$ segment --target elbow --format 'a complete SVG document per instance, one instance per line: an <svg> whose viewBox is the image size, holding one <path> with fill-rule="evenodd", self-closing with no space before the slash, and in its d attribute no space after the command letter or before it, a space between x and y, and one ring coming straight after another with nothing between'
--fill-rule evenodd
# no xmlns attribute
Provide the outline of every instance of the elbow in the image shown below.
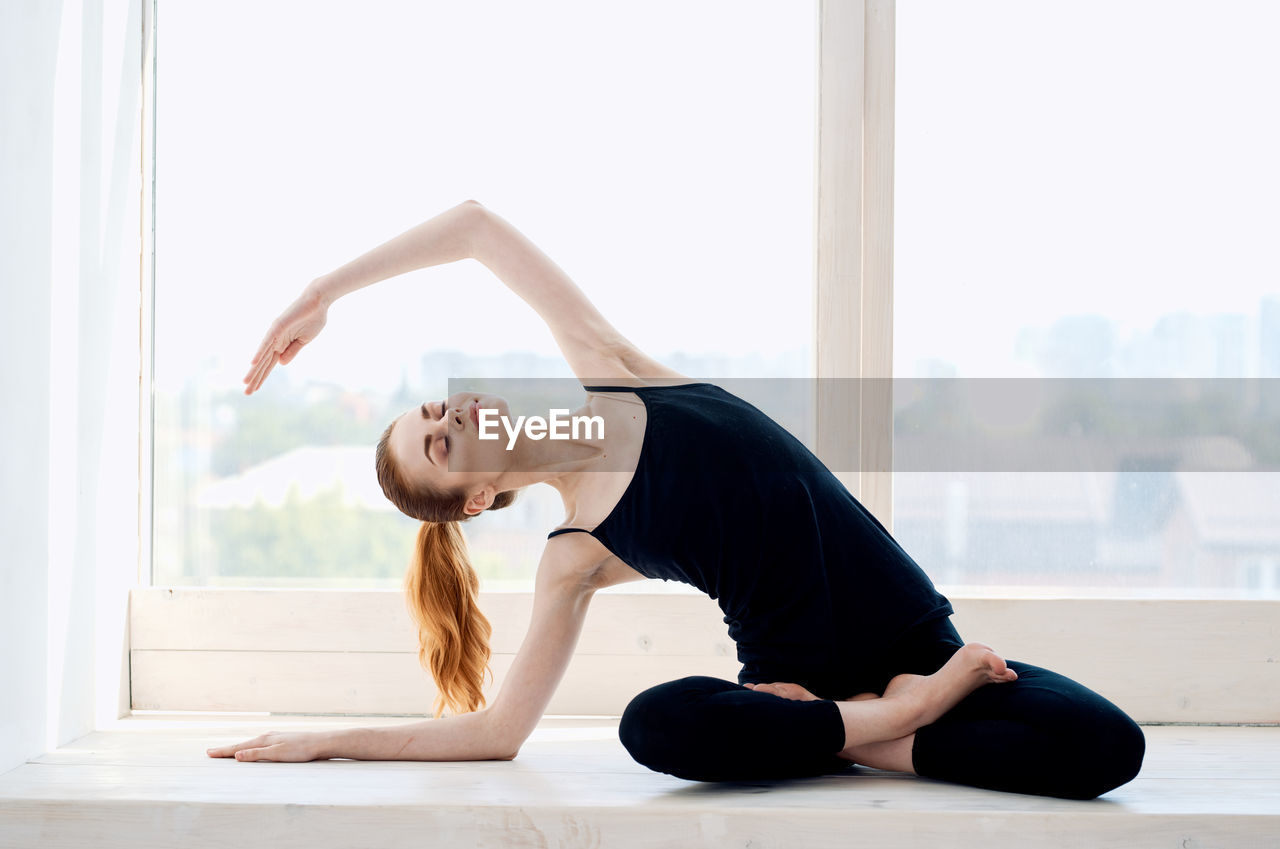
<svg viewBox="0 0 1280 849"><path fill-rule="evenodd" d="M470 199L463 202L456 207L456 212L462 222L463 236L465 243L465 253L467 257L483 261L482 257L489 239L489 228L492 217L487 208L475 200Z"/></svg>
<svg viewBox="0 0 1280 849"><path fill-rule="evenodd" d="M498 735L494 740L498 743L497 752L495 759L499 760L510 761L515 759L523 745L525 737L514 739L507 735Z"/></svg>
<svg viewBox="0 0 1280 849"><path fill-rule="evenodd" d="M490 753L486 759L511 761L515 759L519 752L527 735L520 735L518 730L492 713L492 707L486 707L476 712L477 716L483 717L484 725L481 731L483 738L489 741L487 748Z"/></svg>
<svg viewBox="0 0 1280 849"><path fill-rule="evenodd" d="M512 745L504 741L492 751L496 752L485 759L492 760L511 761L515 759L519 753L521 746L520 744Z"/></svg>

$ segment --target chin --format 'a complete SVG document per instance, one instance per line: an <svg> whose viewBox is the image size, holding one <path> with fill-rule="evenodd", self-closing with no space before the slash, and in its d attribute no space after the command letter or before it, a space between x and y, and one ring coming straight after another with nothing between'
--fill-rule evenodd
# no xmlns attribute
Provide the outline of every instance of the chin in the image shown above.
<svg viewBox="0 0 1280 849"><path fill-rule="evenodd" d="M508 415L510 411L508 403L504 397L493 395L480 395L480 407L488 409L497 409L501 415Z"/></svg>

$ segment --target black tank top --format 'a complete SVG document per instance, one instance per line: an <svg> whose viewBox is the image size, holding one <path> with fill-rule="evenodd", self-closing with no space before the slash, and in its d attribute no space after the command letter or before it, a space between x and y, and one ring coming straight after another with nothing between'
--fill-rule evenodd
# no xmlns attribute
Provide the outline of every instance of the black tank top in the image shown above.
<svg viewBox="0 0 1280 849"><path fill-rule="evenodd" d="M912 626L954 613L950 604L911 557L805 445L753 405L712 383L666 386L583 386L593 392L634 392L647 407L647 422L633 479L610 514L595 529L561 528L547 536L576 531L590 533L622 561L648 578L686 582L718 600L742 665L739 682L793 681L822 697L840 699L870 689L878 678L877 665L894 641Z"/></svg>

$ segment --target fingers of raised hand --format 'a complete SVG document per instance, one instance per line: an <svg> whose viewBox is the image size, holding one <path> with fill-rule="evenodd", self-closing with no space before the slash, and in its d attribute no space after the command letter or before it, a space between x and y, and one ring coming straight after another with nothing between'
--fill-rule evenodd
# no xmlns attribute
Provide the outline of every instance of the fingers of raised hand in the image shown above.
<svg viewBox="0 0 1280 849"><path fill-rule="evenodd" d="M276 363L277 355L273 352L261 359L245 379L246 386L244 394L249 395L256 391L263 383Z"/></svg>
<svg viewBox="0 0 1280 849"><path fill-rule="evenodd" d="M249 386L253 386L254 382L260 375L265 366L274 359L274 339L269 336L262 344L251 361L250 367L243 381Z"/></svg>
<svg viewBox="0 0 1280 849"><path fill-rule="evenodd" d="M270 352L275 352L278 348L278 338L280 337L282 328L278 318L270 327L251 361L251 365L256 365Z"/></svg>
<svg viewBox="0 0 1280 849"><path fill-rule="evenodd" d="M279 355L285 348L283 329L277 319L268 331L251 361L251 368L243 380L246 385L245 394L251 394L259 388L271 370L279 359Z"/></svg>
<svg viewBox="0 0 1280 849"><path fill-rule="evenodd" d="M255 380L260 370L260 366L256 361L250 368L244 377L242 382L246 385L246 394L250 393Z"/></svg>
<svg viewBox="0 0 1280 849"><path fill-rule="evenodd" d="M250 371L249 375L245 379L246 387L245 394L251 394L261 387L276 364L282 361L280 351L276 349L276 342L272 339L272 345L256 363ZM279 346L283 349L283 343Z"/></svg>
<svg viewBox="0 0 1280 849"><path fill-rule="evenodd" d="M294 339L279 357L280 364L285 365L291 362L301 348L305 343L299 339Z"/></svg>

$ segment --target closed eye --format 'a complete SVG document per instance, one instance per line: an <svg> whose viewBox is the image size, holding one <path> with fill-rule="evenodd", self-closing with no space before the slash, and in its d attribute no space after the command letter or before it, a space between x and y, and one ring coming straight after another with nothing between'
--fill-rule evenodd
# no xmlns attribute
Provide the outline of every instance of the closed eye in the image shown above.
<svg viewBox="0 0 1280 849"><path fill-rule="evenodd" d="M434 464L438 466L442 464L431 458L431 445L435 441L429 433L424 439L424 455ZM447 463L447 457L449 453L450 443L450 439L447 435L441 438L444 446L442 454Z"/></svg>
<svg viewBox="0 0 1280 849"><path fill-rule="evenodd" d="M451 441L449 436L447 434L443 437L444 449L444 457L447 458L449 453ZM445 417L445 403L443 400L439 402L440 413L437 419Z"/></svg>
<svg viewBox="0 0 1280 849"><path fill-rule="evenodd" d="M442 439L444 446L443 451L443 455L446 465L450 447L450 437L446 434ZM436 417L437 421L445 416L445 400L438 401L439 407L439 413Z"/></svg>

